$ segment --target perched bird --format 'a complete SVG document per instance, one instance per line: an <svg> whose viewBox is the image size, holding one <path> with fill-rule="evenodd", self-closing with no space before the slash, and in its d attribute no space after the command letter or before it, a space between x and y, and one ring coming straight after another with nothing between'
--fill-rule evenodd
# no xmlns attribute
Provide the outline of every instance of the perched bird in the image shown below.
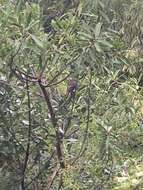
<svg viewBox="0 0 143 190"><path fill-rule="evenodd" d="M74 79L70 78L68 82L68 84L66 94L67 98L69 96L73 96L75 93L77 89L77 81Z"/></svg>

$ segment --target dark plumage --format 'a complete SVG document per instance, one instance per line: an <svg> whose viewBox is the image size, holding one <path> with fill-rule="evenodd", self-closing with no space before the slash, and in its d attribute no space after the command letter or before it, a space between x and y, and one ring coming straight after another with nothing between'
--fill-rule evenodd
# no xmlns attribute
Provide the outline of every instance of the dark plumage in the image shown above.
<svg viewBox="0 0 143 190"><path fill-rule="evenodd" d="M70 79L68 83L67 92L66 91L66 96L73 95L74 95L77 89L77 81L74 79Z"/></svg>

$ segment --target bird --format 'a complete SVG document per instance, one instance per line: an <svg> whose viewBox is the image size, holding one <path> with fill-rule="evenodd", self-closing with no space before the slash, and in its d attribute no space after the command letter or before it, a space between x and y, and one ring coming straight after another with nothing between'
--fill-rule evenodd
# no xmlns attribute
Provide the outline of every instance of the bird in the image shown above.
<svg viewBox="0 0 143 190"><path fill-rule="evenodd" d="M69 97L67 96L71 96L75 95L75 93L77 89L77 80L76 80L72 78L70 78L68 82L68 84L66 92L66 96Z"/></svg>

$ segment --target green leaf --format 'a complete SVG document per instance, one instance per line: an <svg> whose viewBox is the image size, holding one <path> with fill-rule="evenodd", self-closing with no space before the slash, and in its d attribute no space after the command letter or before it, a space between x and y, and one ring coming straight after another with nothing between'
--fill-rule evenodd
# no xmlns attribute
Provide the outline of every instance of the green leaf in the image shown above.
<svg viewBox="0 0 143 190"><path fill-rule="evenodd" d="M102 52L103 51L101 47L98 42L95 42L94 45L97 51L98 52Z"/></svg>
<svg viewBox="0 0 143 190"><path fill-rule="evenodd" d="M85 40L92 39L92 36L89 34L82 32L77 33L79 34L81 39Z"/></svg>
<svg viewBox="0 0 143 190"><path fill-rule="evenodd" d="M30 35L31 37L38 47L42 49L44 48L43 44L35 35L31 34Z"/></svg>
<svg viewBox="0 0 143 190"><path fill-rule="evenodd" d="M109 47L110 48L114 47L113 46L111 43L105 40L100 40L102 41L97 41L100 43L104 45Z"/></svg>
<svg viewBox="0 0 143 190"><path fill-rule="evenodd" d="M101 32L102 23L99 22L96 26L95 29L94 33L96 38L98 38Z"/></svg>

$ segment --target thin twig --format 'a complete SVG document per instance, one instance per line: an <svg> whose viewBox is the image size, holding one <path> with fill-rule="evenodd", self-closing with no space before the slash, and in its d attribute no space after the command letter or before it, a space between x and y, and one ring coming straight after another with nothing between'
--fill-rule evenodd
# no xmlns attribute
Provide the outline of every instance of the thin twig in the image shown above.
<svg viewBox="0 0 143 190"><path fill-rule="evenodd" d="M26 81L27 94L28 102L28 118L29 122L28 135L27 146L26 151L25 158L23 166L23 171L22 176L23 174L21 184L22 190L25 190L25 173L26 171L29 158L30 151L31 135L32 124L31 111L31 106L30 93L28 81Z"/></svg>
<svg viewBox="0 0 143 190"><path fill-rule="evenodd" d="M72 73L70 73L67 75L62 79L54 83L49 82L51 83L48 84L44 86L46 87L51 87L59 84L66 80L70 75Z"/></svg>
<svg viewBox="0 0 143 190"><path fill-rule="evenodd" d="M62 71L57 72L57 74L49 81L48 85L50 85L54 82L56 78L60 76L64 71L65 69L60 70Z"/></svg>
<svg viewBox="0 0 143 190"><path fill-rule="evenodd" d="M60 169L59 165L57 165L53 173L50 178L48 185L48 188L47 186L46 190L50 190L55 178L56 178L57 175Z"/></svg>

